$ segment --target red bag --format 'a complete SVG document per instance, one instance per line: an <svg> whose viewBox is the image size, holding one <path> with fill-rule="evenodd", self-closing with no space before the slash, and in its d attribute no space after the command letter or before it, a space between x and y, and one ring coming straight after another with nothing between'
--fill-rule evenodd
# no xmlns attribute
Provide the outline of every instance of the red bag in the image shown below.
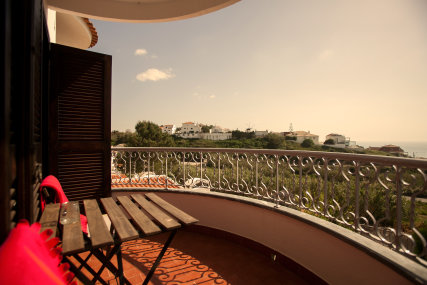
<svg viewBox="0 0 427 285"><path fill-rule="evenodd" d="M53 191L49 191L52 196L53 194L53 198L51 198L52 202L57 203L63 203L68 202L68 199L65 194L60 183L56 177L52 175L50 175L45 178L40 185L41 209L43 212L46 205L46 200L45 196L43 192L43 188L48 188L52 190ZM87 220L86 216L82 215L80 215L81 225L82 231L87 234L88 233L87 228Z"/></svg>

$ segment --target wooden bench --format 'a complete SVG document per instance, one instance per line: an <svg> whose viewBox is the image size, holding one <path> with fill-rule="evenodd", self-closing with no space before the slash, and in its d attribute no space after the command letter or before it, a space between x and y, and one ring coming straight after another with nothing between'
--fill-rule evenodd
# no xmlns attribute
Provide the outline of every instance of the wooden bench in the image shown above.
<svg viewBox="0 0 427 285"><path fill-rule="evenodd" d="M116 201L112 198L102 198L98 201L94 199L90 200L82 200L87 218L90 237L85 237L81 229L80 219L74 223L62 225L62 245L64 259L70 263L70 269L80 281L86 284L92 284L97 281L107 284L100 276L105 267L120 279L120 284L131 284L123 275L123 269L121 253L121 246L123 242L168 231L172 232L149 272L143 284L147 284L151 278L156 268L176 233L179 228L196 223L199 221L151 192L147 194L136 194L129 196L119 196ZM48 204L40 220L43 229L51 228L56 234L59 224L59 218L60 204ZM91 255L95 255L104 264L97 272L88 266L87 262ZM69 207L68 216L80 214L78 201L72 201L75 207ZM111 229L107 227L103 217L99 202L111 221ZM83 266L94 276L91 280L80 271ZM89 256L84 260L77 254L86 251L90 251ZM80 263L79 269L69 260L71 255ZM111 258L117 254L117 269L111 262ZM101 249L106 247L110 248L105 255Z"/></svg>

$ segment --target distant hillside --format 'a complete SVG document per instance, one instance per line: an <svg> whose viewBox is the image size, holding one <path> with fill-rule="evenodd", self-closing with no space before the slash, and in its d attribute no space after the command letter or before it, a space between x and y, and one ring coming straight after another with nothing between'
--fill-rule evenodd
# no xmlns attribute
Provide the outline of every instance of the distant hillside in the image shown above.
<svg viewBox="0 0 427 285"><path fill-rule="evenodd" d="M198 139L187 139L165 133L162 132L159 126L151 122L144 121L137 123L135 132L125 132L113 131L111 137L111 142L112 146L121 145L132 147L186 147L213 148L237 148L260 149L273 149L296 150L321 151L365 154L384 155L391 155L384 152L376 151L336 148L325 145L315 145L311 142L301 144L291 140L286 140L285 137L275 134L269 134L264 137L255 137L254 133L248 133L237 131L232 131L232 139L218 141Z"/></svg>

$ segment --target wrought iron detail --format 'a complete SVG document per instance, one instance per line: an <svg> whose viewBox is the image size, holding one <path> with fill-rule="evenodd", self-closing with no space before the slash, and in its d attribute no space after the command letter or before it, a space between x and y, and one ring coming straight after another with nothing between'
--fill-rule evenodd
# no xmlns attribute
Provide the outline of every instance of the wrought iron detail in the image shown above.
<svg viewBox="0 0 427 285"><path fill-rule="evenodd" d="M419 226L427 223L418 210L421 204L417 197L427 197L427 160L341 153L282 150L180 148L140 148L114 147L112 151L112 187L178 189L188 189L201 188L274 202L276 207L285 206L300 210L357 232L397 251L413 259L426 266L427 250L426 233L419 230Z"/></svg>

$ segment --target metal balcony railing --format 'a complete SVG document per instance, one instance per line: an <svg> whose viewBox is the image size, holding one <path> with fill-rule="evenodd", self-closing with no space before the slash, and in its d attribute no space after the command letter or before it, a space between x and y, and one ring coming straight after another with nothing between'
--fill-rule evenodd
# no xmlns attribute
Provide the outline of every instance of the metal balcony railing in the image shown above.
<svg viewBox="0 0 427 285"><path fill-rule="evenodd" d="M112 187L140 188L185 189L202 188L274 202L276 207L283 206L294 208L360 233L426 265L427 247L426 241L427 231L427 218L426 207L418 198L427 196L427 160L341 153L285 150L185 148L143 147L136 148L116 147L112 149Z"/></svg>

